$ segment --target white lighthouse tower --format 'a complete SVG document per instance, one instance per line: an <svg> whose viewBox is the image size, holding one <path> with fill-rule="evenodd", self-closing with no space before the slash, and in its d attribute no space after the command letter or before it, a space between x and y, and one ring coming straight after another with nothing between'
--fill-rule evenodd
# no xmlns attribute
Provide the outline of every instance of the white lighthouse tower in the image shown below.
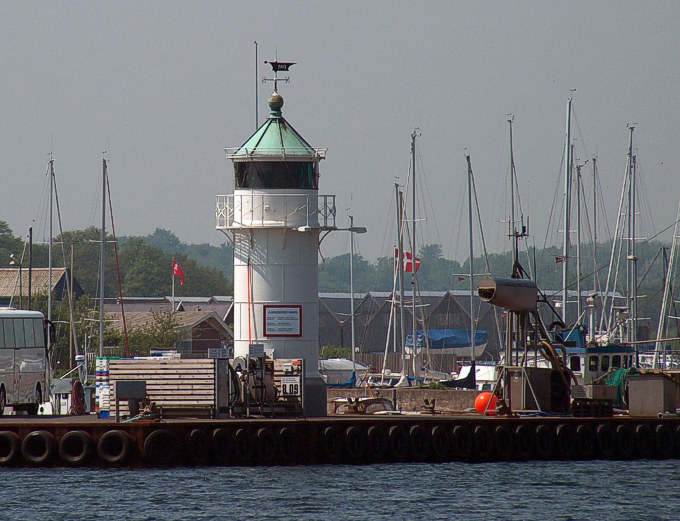
<svg viewBox="0 0 680 521"><path fill-rule="evenodd" d="M234 194L217 196L217 229L233 234L234 256L234 356L248 357L250 344L264 344L266 351L273 350L274 358L303 358L305 362L304 415L309 416L324 416L326 412L325 384L318 372L319 330L318 255L320 231L335 229L335 196L318 194L319 164L325 157L326 149L313 149L282 116L283 100L274 81L274 92L269 99L270 116L242 146L226 150L228 159L232 159L234 170ZM270 61L275 71L288 69L291 64Z"/></svg>

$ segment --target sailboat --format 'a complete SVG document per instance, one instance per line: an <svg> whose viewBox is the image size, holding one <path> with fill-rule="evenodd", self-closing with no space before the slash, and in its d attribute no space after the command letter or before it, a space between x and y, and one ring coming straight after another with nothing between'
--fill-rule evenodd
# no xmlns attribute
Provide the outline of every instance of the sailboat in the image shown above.
<svg viewBox="0 0 680 521"><path fill-rule="evenodd" d="M594 291L587 300L585 310L581 306L582 295L580 283L580 232L577 237L576 321L570 324L568 312L568 289L570 285L568 278L568 268L570 257L570 243L569 239L574 150L570 143L571 97L567 105L567 121L565 149L564 232L562 263L561 323L552 329L553 341L565 345L568 366L580 383L590 383L614 369L627 369L638 365L635 330L637 321L637 281L635 244L636 240L635 209L635 158L633 154L633 127L629 127L630 135L628 158L621 195L616 230L610 257L606 288L603 293ZM615 289L618 279L618 260L621 256L624 228L628 237L627 306L615 306ZM601 294L603 303L600 321L600 332L595 332L595 317L596 299ZM577 208L580 209L580 167L577 167ZM577 220L577 231L581 228L580 210ZM583 322L586 312L590 314L589 323Z"/></svg>

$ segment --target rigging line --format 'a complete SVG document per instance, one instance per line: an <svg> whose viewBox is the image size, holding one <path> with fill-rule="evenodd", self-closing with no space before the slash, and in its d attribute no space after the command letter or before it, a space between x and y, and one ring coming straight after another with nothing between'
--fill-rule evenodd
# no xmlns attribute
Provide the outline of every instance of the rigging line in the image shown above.
<svg viewBox="0 0 680 521"><path fill-rule="evenodd" d="M580 142L585 153L585 157L591 157L591 156L587 149L584 137L583 136L576 112L574 100L572 100L571 108L572 112L572 120L575 122Z"/></svg>
<svg viewBox="0 0 680 521"><path fill-rule="evenodd" d="M393 242L394 233L394 223L396 215L396 209L394 205L394 201L391 197L388 209L387 220L384 227L382 244L379 251L385 253ZM389 253L388 257L394 257L394 246L392 246L391 254ZM389 240L388 237L392 237L392 240Z"/></svg>
<svg viewBox="0 0 680 521"><path fill-rule="evenodd" d="M112 231L114 248L116 263L120 301L124 336L126 348L126 356L130 357L129 343L124 306L124 302L122 289L122 285L118 252L118 247L117 238L115 230L114 217L112 205L109 176L107 174L106 179L106 187L108 196L109 208Z"/></svg>
<svg viewBox="0 0 680 521"><path fill-rule="evenodd" d="M561 204L559 215L556 215L557 202L560 196L565 157L565 147L562 147L562 152L559 171L558 170L557 182L555 183L555 187L551 209L549 215L541 256L541 264L544 259L544 252L547 246L549 236L556 236L558 232L557 226L562 216L563 206Z"/></svg>
<svg viewBox="0 0 680 521"><path fill-rule="evenodd" d="M641 278L638 283L638 288L640 288L646 277L654 266L655 263L661 253L662 249L659 249L649 264L648 263L647 269Z"/></svg>
<svg viewBox="0 0 680 521"><path fill-rule="evenodd" d="M64 269L67 265L62 223L59 200L57 187L56 176L53 175L53 167L50 171L50 182L54 182L54 193L57 210L57 215L60 239ZM74 320L74 310L71 285L69 276L66 276L66 288L68 296L71 329L73 337L74 349L74 353L79 353L79 349Z"/></svg>
<svg viewBox="0 0 680 521"><path fill-rule="evenodd" d="M599 168L598 169L596 177L597 191L599 198L598 203L600 208L602 212L606 233L606 238L611 241L612 235L609 223L604 196L600 179ZM598 221L602 223L602 220Z"/></svg>
<svg viewBox="0 0 680 521"><path fill-rule="evenodd" d="M36 224L36 236L40 233L42 242L47 242L46 235L47 233L49 205L49 189L51 181L49 173L49 162L47 168L45 175L45 180L39 206L43 212L38 214L38 221Z"/></svg>
<svg viewBox="0 0 680 521"><path fill-rule="evenodd" d="M427 210L434 207L430 193L428 179L421 153L419 147L416 152L419 160L418 165L420 169L420 174L419 178L424 182L425 190L420 190L421 199L421 203L420 211L425 213L425 221L429 222L430 220L434 223L434 228L437 244L441 244L441 238L438 226L435 212L432 212L431 218ZM422 225L419 229L422 237L421 244L425 244L426 239L430 245L431 241L429 238L425 239L424 227Z"/></svg>
<svg viewBox="0 0 680 521"><path fill-rule="evenodd" d="M611 315L607 317L605 311L607 308L607 295L611 287L612 270L614 267L614 260L617 259L615 280L613 288L616 288L616 280L618 277L618 271L619 267L618 256L615 257L617 242L622 243L619 237L622 232L623 223L625 216L624 212L626 205L626 195L628 183L628 172L626 167L624 174L623 181L621 184L621 191L617 214L616 225L613 236L607 276L605 286L605 297L603 300L603 312L600 318L600 330L604 330L605 320L607 321L607 331L611 325ZM611 306L613 307L613 295ZM620 253L620 244L619 246L619 255Z"/></svg>

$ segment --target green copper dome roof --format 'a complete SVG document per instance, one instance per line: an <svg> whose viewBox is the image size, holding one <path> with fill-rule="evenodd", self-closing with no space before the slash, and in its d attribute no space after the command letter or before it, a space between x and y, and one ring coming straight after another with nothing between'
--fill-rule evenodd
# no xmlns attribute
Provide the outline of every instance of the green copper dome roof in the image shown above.
<svg viewBox="0 0 680 521"><path fill-rule="evenodd" d="M229 157L234 160L244 159L259 160L284 159L288 157L296 161L303 159L317 160L322 159L325 154L325 150L321 151L310 146L305 140L282 116L281 109L283 105L283 98L275 91L269 99L270 116L260 128L241 146L229 153Z"/></svg>

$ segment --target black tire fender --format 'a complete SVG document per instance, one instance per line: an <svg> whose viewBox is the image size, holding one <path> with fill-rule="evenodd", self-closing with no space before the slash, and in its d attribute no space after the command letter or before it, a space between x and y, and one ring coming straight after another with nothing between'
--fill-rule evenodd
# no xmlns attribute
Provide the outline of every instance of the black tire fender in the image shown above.
<svg viewBox="0 0 680 521"><path fill-rule="evenodd" d="M144 441L143 446L144 457L146 461L155 466L169 466L175 463L178 454L179 444L176 434L170 430L164 429L157 429L150 433Z"/></svg>
<svg viewBox="0 0 680 521"><path fill-rule="evenodd" d="M91 436L87 432L80 430L74 430L66 433L60 438L58 448L60 459L65 463L72 466L78 466L83 465L88 462L94 451L94 442Z"/></svg>
<svg viewBox="0 0 680 521"><path fill-rule="evenodd" d="M228 465L231 461L233 449L233 441L231 431L226 428L217 428L212 431L210 438L211 446L211 453L215 460L220 465Z"/></svg>
<svg viewBox="0 0 680 521"><path fill-rule="evenodd" d="M654 431L656 455L659 459L667 459L672 457L674 445L673 433L667 425L663 424L658 424Z"/></svg>
<svg viewBox="0 0 680 521"><path fill-rule="evenodd" d="M11 431L0 431L0 466L7 466L13 464L16 460L20 452L21 441L18 435Z"/></svg>
<svg viewBox="0 0 680 521"><path fill-rule="evenodd" d="M131 447L131 437L124 431L116 429L105 432L100 438L97 445L98 457L108 464L117 465L126 461L129 455Z"/></svg>
<svg viewBox="0 0 680 521"><path fill-rule="evenodd" d="M465 461L469 461L471 458L473 450L473 437L471 429L466 425L457 425L452 429L451 440L451 452L454 460Z"/></svg>
<svg viewBox="0 0 680 521"><path fill-rule="evenodd" d="M252 464L255 451L254 437L252 431L247 428L240 428L235 431L233 438L235 456L238 463L242 465L248 465Z"/></svg>
<svg viewBox="0 0 680 521"><path fill-rule="evenodd" d="M409 437L405 429L400 425L394 425L389 428L388 434L389 442L389 456L392 461L403 461L408 457L409 445Z"/></svg>
<svg viewBox="0 0 680 521"><path fill-rule="evenodd" d="M647 424L638 424L635 428L634 435L636 448L636 452L640 458L648 459L653 457L654 447L654 436L650 428Z"/></svg>
<svg viewBox="0 0 680 521"><path fill-rule="evenodd" d="M556 445L557 457L563 460L568 460L574 458L576 455L576 433L573 427L568 424L559 424L556 429ZM537 441L537 447L538 445L538 439Z"/></svg>
<svg viewBox="0 0 680 521"><path fill-rule="evenodd" d="M520 424L516 426L514 434L514 442L517 459L526 461L532 458L535 445L535 441L536 437L534 431L524 424Z"/></svg>
<svg viewBox="0 0 680 521"><path fill-rule="evenodd" d="M210 454L211 442L210 438L204 430L196 428L190 431L185 437L184 444L185 450L184 454L188 464L193 465L205 465L207 462Z"/></svg>
<svg viewBox="0 0 680 521"><path fill-rule="evenodd" d="M492 433L486 425L479 425L474 428L473 438L474 458L480 461L488 461L492 455L494 446Z"/></svg>
<svg viewBox="0 0 680 521"><path fill-rule="evenodd" d="M277 436L278 440L278 458L281 463L289 465L293 465L297 463L298 449L298 440L296 430L292 427L282 427L278 432Z"/></svg>
<svg viewBox="0 0 680 521"><path fill-rule="evenodd" d="M416 461L424 461L428 458L430 447L430 432L421 425L417 424L411 426L409 430L409 451L412 458Z"/></svg>
<svg viewBox="0 0 680 521"><path fill-rule="evenodd" d="M577 458L584 459L588 459L592 458L596 448L596 437L592 427L588 424L579 424L576 429L576 436Z"/></svg>
<svg viewBox="0 0 680 521"><path fill-rule="evenodd" d="M329 426L324 429L321 440L321 449L323 458L327 461L332 462L339 462L342 456L343 440L341 431L337 427Z"/></svg>
<svg viewBox="0 0 680 521"><path fill-rule="evenodd" d="M56 442L54 436L49 432L42 430L38 430L27 434L22 441L21 446L21 453L24 460L32 465L41 466L50 463L54 456L56 451Z"/></svg>
<svg viewBox="0 0 680 521"><path fill-rule="evenodd" d="M595 434L596 436L597 458L611 459L614 455L616 451L616 435L609 424L601 424L596 427Z"/></svg>
<svg viewBox="0 0 680 521"><path fill-rule="evenodd" d="M384 459L387 452L389 442L387 433L382 426L373 425L368 428L367 435L367 442L366 447L367 457L376 462L381 461Z"/></svg>
<svg viewBox="0 0 680 521"><path fill-rule="evenodd" d="M441 425L437 425L432 428L430 438L430 444L432 456L435 461L441 462L448 461L450 452L450 445L451 445L447 429Z"/></svg>
<svg viewBox="0 0 680 521"><path fill-rule="evenodd" d="M629 425L625 423L617 425L615 431L616 449L616 453L619 458L626 459L630 459L633 457L635 449L635 441L633 431Z"/></svg>
<svg viewBox="0 0 680 521"><path fill-rule="evenodd" d="M277 453L278 446L277 445L277 438L271 428L267 427L258 428L255 438L257 462L266 465L270 465L273 461Z"/></svg>
<svg viewBox="0 0 680 521"><path fill-rule="evenodd" d="M501 460L511 460L514 454L513 437L513 432L505 425L497 425L493 432L493 443L496 453Z"/></svg>
<svg viewBox="0 0 680 521"><path fill-rule="evenodd" d="M366 446L366 434L363 429L355 425L347 427L344 432L344 444L345 452L350 461L354 463L360 463L364 461Z"/></svg>

